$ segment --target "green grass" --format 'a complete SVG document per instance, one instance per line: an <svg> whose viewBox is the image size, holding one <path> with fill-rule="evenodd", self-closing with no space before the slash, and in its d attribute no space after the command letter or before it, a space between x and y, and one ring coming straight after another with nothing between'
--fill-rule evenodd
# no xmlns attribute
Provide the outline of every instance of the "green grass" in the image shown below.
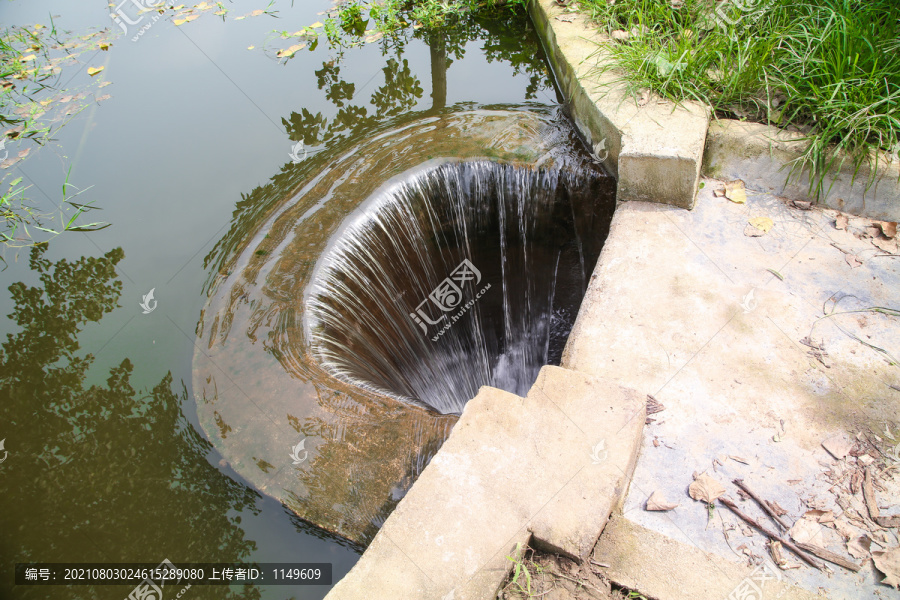
<svg viewBox="0 0 900 600"><path fill-rule="evenodd" d="M580 0L580 8L591 15L600 28L610 33L618 29L630 33L627 40L612 45L612 53L633 92L645 87L672 101L694 100L711 106L719 117L740 118L779 126L802 133L807 144L805 153L792 167L792 177L807 167L812 174L810 188L819 197L826 192L823 176L850 161L855 170L883 159L875 150L896 151L900 138L900 4L893 0L744 0L744 6L756 5L756 10L740 11L736 5L717 3L725 19L713 12L712 0L685 0L677 8L668 0Z"/></svg>

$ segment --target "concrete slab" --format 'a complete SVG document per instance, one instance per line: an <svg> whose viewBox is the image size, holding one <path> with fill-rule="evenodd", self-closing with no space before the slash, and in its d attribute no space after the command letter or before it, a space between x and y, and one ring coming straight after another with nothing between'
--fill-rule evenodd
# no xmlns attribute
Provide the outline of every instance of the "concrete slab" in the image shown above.
<svg viewBox="0 0 900 600"><path fill-rule="evenodd" d="M564 369L546 366L526 399L486 386L469 402L447 441L382 527L356 567L326 596L331 600L386 598L446 599L494 599L512 564L506 557L533 538L535 544L582 558L588 555L629 480L644 420L645 399L631 390Z"/></svg>
<svg viewBox="0 0 900 600"><path fill-rule="evenodd" d="M671 538L635 524L618 514L611 520L592 555L595 561L609 566L603 572L614 584L631 589L636 589L648 597L678 600L750 598L756 599L807 600L824 597L813 594L784 581L782 574L771 563L753 568L674 542Z"/></svg>
<svg viewBox="0 0 900 600"><path fill-rule="evenodd" d="M742 179L749 188L795 199L816 201L815 194L810 194L808 169L798 173L788 181L792 163L802 155L806 146L801 134L788 132L762 124L723 119L710 123L703 162L703 176L725 179ZM865 166L856 174L850 160L838 171L824 178L823 195L818 200L823 206L852 213L890 221L900 221L900 163L897 158L882 154L875 169Z"/></svg>
<svg viewBox="0 0 900 600"><path fill-rule="evenodd" d="M619 74L612 70L604 70L611 58L603 48L610 41L591 25L584 15L568 13L564 22L558 19L564 9L553 0L531 0L529 11L543 42L556 79L568 101L574 121L604 163L618 179L617 198L621 201L644 201L665 203L689 209L694 204L709 119L708 109L689 101L680 105L655 98L640 103L627 92Z"/></svg>
<svg viewBox="0 0 900 600"><path fill-rule="evenodd" d="M750 193L746 204L736 204L711 194L721 183L706 179L693 212L656 204L630 203L620 205L561 365L653 395L666 407L649 427L623 512L626 519L688 548L744 561L768 555L763 536L745 529L727 509L719 507L710 521L706 507L687 496L693 473L705 472L723 483L732 499L738 498L732 479L741 478L787 510L791 523L813 507L833 511L841 519L862 523L866 517L860 493L849 488L850 475L863 467L865 457L834 460L820 444L836 432L851 436L900 428L900 371L900 319L865 308L900 307L900 258L835 227L836 211L795 209L773 195ZM825 590L829 598L897 597L896 593L882 585L869 560L857 575L836 567L832 576L804 568L785 571L782 576L810 591ZM891 476L891 458L871 450L877 469L885 469L880 505L897 511L900 498ZM648 512L643 505L655 490L679 506L671 512ZM772 218L773 228L760 238L744 235L749 219L761 216ZM822 545L847 557L844 541L832 526L823 528ZM653 578L644 571L632 571L636 588L660 599L687 596L655 594L642 586L638 575ZM741 508L772 525L753 502L745 502ZM897 532L884 530L883 545L897 545ZM699 577L691 597L707 597ZM803 340L824 348L821 362ZM843 294L837 308L828 299Z"/></svg>

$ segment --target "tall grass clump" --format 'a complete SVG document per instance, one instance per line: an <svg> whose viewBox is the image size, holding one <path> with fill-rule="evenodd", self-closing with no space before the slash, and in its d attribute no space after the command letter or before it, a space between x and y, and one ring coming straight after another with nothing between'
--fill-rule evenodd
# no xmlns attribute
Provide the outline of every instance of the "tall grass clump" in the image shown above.
<svg viewBox="0 0 900 600"><path fill-rule="evenodd" d="M718 116L752 120L800 132L807 144L805 152L792 167L791 176L810 170L810 191L819 196L825 193L824 176L850 161L856 175L864 164L873 168L884 156L877 151L897 153L900 143L900 4L894 0L751 0L718 2L710 0L580 0L580 7L618 41L609 48L633 92L645 87L672 101L694 100L711 106Z"/></svg>

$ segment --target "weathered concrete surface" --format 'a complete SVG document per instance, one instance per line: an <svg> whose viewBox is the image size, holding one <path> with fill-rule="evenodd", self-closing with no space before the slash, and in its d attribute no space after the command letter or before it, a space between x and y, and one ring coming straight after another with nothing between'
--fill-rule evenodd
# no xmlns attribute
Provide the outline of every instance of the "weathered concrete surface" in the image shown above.
<svg viewBox="0 0 900 600"><path fill-rule="evenodd" d="M610 42L583 15L569 14L570 22L557 20L564 10L553 0L531 0L529 11L543 42L557 80L570 104L572 115L579 129L618 179L617 198L621 201L644 201L665 203L684 208L693 208L709 120L708 109L690 101L676 107L673 103L653 98L642 104L628 94L619 74L611 70L603 71L599 68L610 61L602 46Z"/></svg>
<svg viewBox="0 0 900 600"><path fill-rule="evenodd" d="M723 179L742 179L749 188L795 199L815 201L815 194L809 194L809 170L788 179L792 162L801 156L806 145L801 134L791 133L766 125L729 120L719 120L710 124L703 161L703 175ZM854 214L892 221L900 221L900 164L896 157L881 155L873 177L872 170L866 165L854 178L854 170L849 157L840 171L825 178L822 197L818 200L825 206Z"/></svg>
<svg viewBox="0 0 900 600"><path fill-rule="evenodd" d="M765 568L758 570L675 541L650 529L639 526L620 515L614 515L607 526L592 555L594 562L609 565L603 572L613 583L629 589L640 590L641 594L657 599L686 600L716 600L734 598L778 598L782 600L810 600L823 597L806 591L783 580L781 572ZM737 594L728 597L742 586L752 591L754 584L761 591L761 595L749 596Z"/></svg>
<svg viewBox="0 0 900 600"><path fill-rule="evenodd" d="M876 312L845 313L823 319L823 310L838 312L900 306L900 258L835 226L835 210L799 210L770 195L750 193L744 206L712 195L719 182L707 180L693 212L649 203L625 203L617 209L610 233L565 352L561 365L653 395L666 407L648 427L625 505L624 517L686 546L737 560L749 560L732 549L741 546L760 558L767 555L763 536L742 529L733 515L721 506L710 521L705 507L686 495L693 473L706 472L725 486L733 500L738 496L730 480L741 477L764 497L786 508L791 523L812 508L835 511L836 518L854 532L862 497L849 493L849 476L835 487L825 472L848 472L862 464L857 458L832 459L819 444L834 433L883 432L886 423L896 435L900 421L900 381L900 369L892 357L900 357L900 319ZM829 598L897 597L877 576L869 560L857 576L841 569L831 578L807 568L785 571L784 578L810 590L825 589ZM657 490L679 507L669 512L647 512L644 503ZM749 218L771 217L774 227L761 238L744 235ZM832 526L822 528L821 544L847 557L842 538ZM887 482L880 503L897 511L900 493ZM804 337L825 347L827 367L809 354ZM767 517L750 501L743 510L768 523ZM838 491L857 508L842 509L834 493ZM827 300L836 293L849 294L836 307ZM874 451L876 466L890 466L890 460ZM645 571L634 571L638 590Z"/></svg>
<svg viewBox="0 0 900 600"><path fill-rule="evenodd" d="M526 399L486 386L467 406L447 441L382 527L360 561L327 597L331 600L364 599L494 599L512 564L506 558L518 544L532 543L578 557L587 556L631 477L645 416L645 398L630 389L559 368L544 367Z"/></svg>

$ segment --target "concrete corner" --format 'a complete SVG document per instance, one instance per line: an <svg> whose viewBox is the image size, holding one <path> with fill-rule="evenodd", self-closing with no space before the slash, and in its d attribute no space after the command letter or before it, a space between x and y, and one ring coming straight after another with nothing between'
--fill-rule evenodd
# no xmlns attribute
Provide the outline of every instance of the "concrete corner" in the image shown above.
<svg viewBox="0 0 900 600"><path fill-rule="evenodd" d="M609 42L583 15L568 14L565 22L557 19L565 11L553 0L532 0L529 6L530 13L543 42L558 82L570 105L573 119L598 156L618 179L617 198L621 201L646 201L663 203L689 209L694 206L709 120L708 109L689 101L678 105L654 97L637 102L627 91L619 75L607 67L611 60L604 47Z"/></svg>
<svg viewBox="0 0 900 600"><path fill-rule="evenodd" d="M445 599L494 599L512 564L507 558L519 544L533 543L576 557L586 557L607 521L611 510L620 502L636 460L645 415L644 400L632 390L557 367L544 367L526 399L486 386L467 406L447 441L385 523L360 561L327 597L331 600L390 598Z"/></svg>

